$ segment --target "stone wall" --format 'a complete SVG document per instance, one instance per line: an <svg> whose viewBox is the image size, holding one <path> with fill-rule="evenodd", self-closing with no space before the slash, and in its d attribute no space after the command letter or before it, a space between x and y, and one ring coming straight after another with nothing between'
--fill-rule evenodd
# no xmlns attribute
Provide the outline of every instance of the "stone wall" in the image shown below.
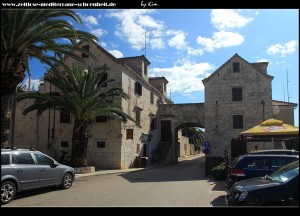
<svg viewBox="0 0 300 216"><path fill-rule="evenodd" d="M263 117L267 119L272 117L272 92L271 85L272 77L257 71L247 62L237 55L236 55L204 81L205 87L205 125L206 139L211 143L210 154L206 156L223 156L225 149L230 149L232 139L236 139L241 132L254 126L263 121ZM233 129L232 124L232 115L243 115L244 119L244 127L241 129ZM243 101L232 101L232 87L241 87L243 90ZM239 73L232 73L232 62L240 62L241 70ZM264 100L264 106L262 103Z"/></svg>

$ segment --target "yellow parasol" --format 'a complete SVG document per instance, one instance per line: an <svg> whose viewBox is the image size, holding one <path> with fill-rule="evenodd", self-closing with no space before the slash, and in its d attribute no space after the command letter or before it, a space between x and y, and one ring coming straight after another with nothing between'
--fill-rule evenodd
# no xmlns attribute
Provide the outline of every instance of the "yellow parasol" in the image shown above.
<svg viewBox="0 0 300 216"><path fill-rule="evenodd" d="M287 124L284 124L282 120L275 119L271 118L262 122L261 124L253 127L239 134L243 137L247 137L247 136L251 137L258 136L289 136L294 135L299 136L299 128L295 126Z"/></svg>

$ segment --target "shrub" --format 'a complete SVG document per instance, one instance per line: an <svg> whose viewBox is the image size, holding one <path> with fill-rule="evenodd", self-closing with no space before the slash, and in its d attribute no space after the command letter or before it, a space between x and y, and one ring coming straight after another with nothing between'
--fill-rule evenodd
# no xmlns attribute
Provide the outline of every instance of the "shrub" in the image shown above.
<svg viewBox="0 0 300 216"><path fill-rule="evenodd" d="M215 180L225 180L226 178L227 170L227 166L226 162L222 162L222 163L217 166L216 166L212 168L213 176Z"/></svg>

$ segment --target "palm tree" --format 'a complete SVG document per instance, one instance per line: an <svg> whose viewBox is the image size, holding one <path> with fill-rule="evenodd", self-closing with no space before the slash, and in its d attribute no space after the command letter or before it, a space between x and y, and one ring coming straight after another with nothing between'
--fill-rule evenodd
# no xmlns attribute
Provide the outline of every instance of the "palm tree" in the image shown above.
<svg viewBox="0 0 300 216"><path fill-rule="evenodd" d="M28 62L29 58L35 58L48 65L52 66L59 60L54 57L53 53L60 55L67 55L80 61L83 60L73 52L75 50L86 53L88 53L87 49L83 49L76 45L77 40L85 40L94 43L98 40L95 36L89 33L77 30L67 21L62 19L62 17L70 18L81 25L81 19L73 10L35 10L1 10L1 149L8 146L9 129L11 114L11 102L17 86L20 83L24 80L26 69L29 75L30 73ZM67 42L58 39L67 39ZM89 55L93 56L90 52Z"/></svg>
<svg viewBox="0 0 300 216"><path fill-rule="evenodd" d="M77 66L72 69L65 68L65 72L61 73L56 71L51 74L53 75L46 74L44 80L57 87L60 92L45 93L37 92L30 92L22 94L17 97L18 101L28 98L35 99L34 103L24 110L23 114L26 114L33 110L37 110L39 114L50 108L63 111L71 114L75 121L73 129L72 142L72 165L75 167L80 167L87 166L87 160L86 158L88 142L88 119L97 116L105 116L120 120L125 123L128 119L134 121L131 117L123 112L121 107L114 104L112 98L116 96L128 99L128 95L123 92L121 88L112 88L106 91L103 90L102 86L109 82L113 82L113 79L103 81L104 73L97 73L89 69L88 71L81 71Z"/></svg>

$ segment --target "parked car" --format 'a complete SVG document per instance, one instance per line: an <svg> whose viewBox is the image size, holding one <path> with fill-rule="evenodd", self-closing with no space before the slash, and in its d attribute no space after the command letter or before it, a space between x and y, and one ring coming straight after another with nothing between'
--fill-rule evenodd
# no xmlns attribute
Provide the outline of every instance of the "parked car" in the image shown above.
<svg viewBox="0 0 300 216"><path fill-rule="evenodd" d="M225 197L225 201L227 205L232 206L282 206L280 205L289 206L299 206L299 160L293 162L282 167L270 175L266 175L265 177L261 177L253 178L241 181L235 183Z"/></svg>
<svg viewBox="0 0 300 216"><path fill-rule="evenodd" d="M271 149L267 150L262 150L249 152L247 153L251 155L258 154L272 154L287 155L299 155L299 151L294 150L280 149Z"/></svg>
<svg viewBox="0 0 300 216"><path fill-rule="evenodd" d="M1 204L6 204L13 200L17 192L56 185L61 187L63 189L69 189L72 185L75 178L75 170L71 167L63 165L59 163L52 158L40 152L33 149L1 149Z"/></svg>
<svg viewBox="0 0 300 216"><path fill-rule="evenodd" d="M227 180L226 178L225 187L229 188L236 182L250 178L264 176L268 174L272 173L279 168L287 164L299 159L299 155L281 155L256 154L252 155L241 155L236 158L228 167Z"/></svg>

